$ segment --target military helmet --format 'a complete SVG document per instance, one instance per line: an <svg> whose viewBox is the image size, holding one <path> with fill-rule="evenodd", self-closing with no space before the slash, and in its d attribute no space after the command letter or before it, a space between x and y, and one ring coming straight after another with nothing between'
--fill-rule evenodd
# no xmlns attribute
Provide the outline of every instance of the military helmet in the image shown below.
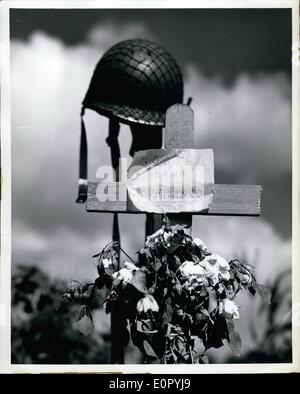
<svg viewBox="0 0 300 394"><path fill-rule="evenodd" d="M162 47L152 42L142 39L132 39L118 43L105 52L98 63L93 74L88 90L82 103L79 175L79 185L77 202L82 203L87 200L87 143L86 132L83 117L86 108L94 110L109 118L109 134L106 140L111 150L112 168L117 169L119 163L120 153L118 138L120 126L118 122L129 124L133 137L130 152L132 157L137 150L160 148L162 144L162 127L164 127L166 110L172 105L183 101L183 78L179 67L173 56Z"/></svg>
<svg viewBox="0 0 300 394"><path fill-rule="evenodd" d="M102 115L116 118L123 123L137 123L156 126L164 126L165 120L165 115L167 108L176 103L183 103L183 81L180 69L176 61L170 53L155 43L142 39L131 39L117 43L102 56L96 67L83 103L83 107L95 110Z"/></svg>

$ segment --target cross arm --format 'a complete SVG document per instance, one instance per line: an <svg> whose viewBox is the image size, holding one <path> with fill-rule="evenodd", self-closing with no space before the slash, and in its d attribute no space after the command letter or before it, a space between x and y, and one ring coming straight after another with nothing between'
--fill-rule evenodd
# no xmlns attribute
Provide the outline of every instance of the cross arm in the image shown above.
<svg viewBox="0 0 300 394"><path fill-rule="evenodd" d="M214 184L214 196L210 207L207 211L192 212L193 215L217 215L224 216L228 215L245 216L260 216L260 204L262 187L258 185L241 185L219 184ZM126 201L100 201L97 197L97 188L100 183L98 182L88 182L88 197L86 207L87 212L107 212L130 213L144 213L136 208L131 201L128 193ZM122 188L127 188L125 184L115 182L107 185L115 192L117 197L118 197Z"/></svg>

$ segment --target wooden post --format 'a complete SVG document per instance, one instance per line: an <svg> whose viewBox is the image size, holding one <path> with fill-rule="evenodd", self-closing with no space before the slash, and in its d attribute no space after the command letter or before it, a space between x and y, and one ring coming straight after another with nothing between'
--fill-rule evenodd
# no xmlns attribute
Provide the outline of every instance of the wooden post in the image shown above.
<svg viewBox="0 0 300 394"><path fill-rule="evenodd" d="M125 329L127 323L120 308L111 311L111 354L111 364L124 364L124 350L125 346L124 341L124 335L122 335ZM114 212L113 217L113 241L120 242L120 238L118 220L118 214ZM118 257L119 261L120 266L120 252Z"/></svg>
<svg viewBox="0 0 300 394"><path fill-rule="evenodd" d="M126 327L126 319L124 319L122 308L118 308L111 312L111 364L124 364L124 351L125 347L124 338L124 331Z"/></svg>
<svg viewBox="0 0 300 394"><path fill-rule="evenodd" d="M193 148L194 134L194 114L191 108L187 105L175 104L167 110L166 115L165 142L165 148L173 148L175 149L182 148L184 149ZM186 213L175 213L167 215L170 220L172 224L182 224L186 225L190 227L190 233L192 226L192 214Z"/></svg>
<svg viewBox="0 0 300 394"><path fill-rule="evenodd" d="M172 148L176 149L179 148L193 148L194 132L194 114L191 108L187 105L175 104L167 110L166 114L165 137L165 149ZM160 228L162 224L162 215L158 214L147 214L146 227L146 236L150 235ZM185 224L192 227L192 214L184 214L169 214L167 215L171 222L172 223Z"/></svg>
<svg viewBox="0 0 300 394"><path fill-rule="evenodd" d="M146 237L150 235L156 231L161 227L162 223L162 215L158 214L146 214L146 218L145 235Z"/></svg>
<svg viewBox="0 0 300 394"><path fill-rule="evenodd" d="M124 364L124 350L125 346L124 341L124 336L121 334L124 332L126 325L126 320L121 312L120 308L119 308L112 311L110 316L111 324L111 364ZM120 152L118 144L117 146L117 152L115 152L115 147L111 146L111 155L112 165L115 171L116 181L117 183L119 180L119 162ZM115 211L113 214L113 221L112 238L113 242L117 242L120 243L120 239L119 224L118 215ZM114 119L110 119L109 124L109 135L113 135L118 136L120 128L119 124ZM120 252L119 250L118 259L118 265L120 269Z"/></svg>

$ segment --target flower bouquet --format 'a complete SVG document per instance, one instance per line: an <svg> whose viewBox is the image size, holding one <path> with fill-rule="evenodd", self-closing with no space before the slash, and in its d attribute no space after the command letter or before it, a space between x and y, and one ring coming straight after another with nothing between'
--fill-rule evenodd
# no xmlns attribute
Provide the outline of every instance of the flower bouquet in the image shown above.
<svg viewBox="0 0 300 394"><path fill-rule="evenodd" d="M219 255L209 252L207 246L198 238L193 238L187 233L185 225L172 225L165 217L162 228L148 237L144 245L137 253L136 261L130 258L116 242L108 244L101 252L94 256L97 260L98 277L93 284L84 284L71 280L67 293L63 296L70 301L76 301L82 304L78 316L78 328L87 335L93 327L92 316L89 306L95 296L95 289L107 288L109 293L104 303L106 313L121 313L125 323L120 333L126 342L130 339L143 352L145 363L208 363L206 351L211 348L219 348L226 343L237 356L240 352L242 339L234 327L234 320L240 317L239 308L234 301L239 290L246 289L253 295L258 294L270 304L270 291L256 281L252 267L237 260L228 261ZM130 261L119 262L122 251Z"/></svg>

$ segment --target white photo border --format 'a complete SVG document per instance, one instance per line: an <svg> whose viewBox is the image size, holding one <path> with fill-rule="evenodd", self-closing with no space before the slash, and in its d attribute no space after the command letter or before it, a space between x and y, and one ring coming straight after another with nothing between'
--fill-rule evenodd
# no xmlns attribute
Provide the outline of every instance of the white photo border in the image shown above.
<svg viewBox="0 0 300 394"><path fill-rule="evenodd" d="M1 123L1 246L0 283L0 373L91 373L107 373L111 372L134 373L181 374L238 373L283 373L300 371L300 342L299 337L300 329L300 271L299 267L300 255L299 229L300 221L300 186L299 182L300 168L300 139L299 135L300 81L299 72L300 68L299 53L299 0L213 0L204 0L200 2L196 0L144 0L143 2L135 0L126 0L126 7L123 0L19 0L2 0L0 4L0 59L1 95L0 99ZM11 145L10 104L10 52L9 11L14 8L63 9L82 9L95 8L99 9L138 8L179 8L183 9L198 8L292 8L292 32L293 50L292 75L292 119L293 169L292 186L293 190L292 255L292 273L293 325L292 329L293 351L293 363L258 364L165 365L115 364L79 365L11 364Z"/></svg>

